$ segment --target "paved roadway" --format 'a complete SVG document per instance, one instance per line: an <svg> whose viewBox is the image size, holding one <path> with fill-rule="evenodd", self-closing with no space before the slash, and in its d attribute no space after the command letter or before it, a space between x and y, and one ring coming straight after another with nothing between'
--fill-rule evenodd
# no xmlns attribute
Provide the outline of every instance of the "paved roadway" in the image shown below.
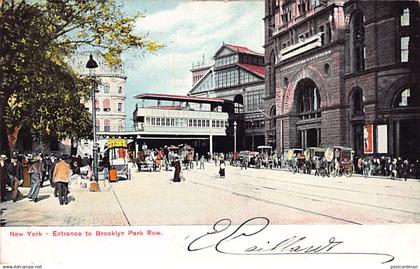
<svg viewBox="0 0 420 269"><path fill-rule="evenodd" d="M242 170L228 165L225 179L220 179L217 174L218 168L209 162L204 170L183 171L184 182L172 183L172 171L134 173L132 181L122 181L103 188L101 193L91 193L86 189L80 188L78 184L71 187L73 200L68 206L59 206L57 199L52 196L52 188L44 187L41 192L42 199L37 203L29 202L26 198L14 203L9 201L1 205L5 212L1 215L4 226L81 225L166 225L211 224L222 218L230 218L237 224L251 217L262 216L267 217L275 224L371 224L420 223L420 182L415 180L404 181L375 178L347 177L326 178L297 174L279 170L253 169ZM23 193L28 191L22 188Z"/></svg>

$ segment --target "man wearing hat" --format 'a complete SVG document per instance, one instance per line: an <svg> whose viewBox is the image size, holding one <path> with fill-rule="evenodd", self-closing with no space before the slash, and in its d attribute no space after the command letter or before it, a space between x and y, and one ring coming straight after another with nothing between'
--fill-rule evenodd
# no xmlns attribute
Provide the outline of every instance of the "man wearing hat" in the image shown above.
<svg viewBox="0 0 420 269"><path fill-rule="evenodd" d="M4 202L5 200L7 189L6 190L8 180L7 173L6 161L7 159L6 155L2 154L0 156L0 196L1 202Z"/></svg>
<svg viewBox="0 0 420 269"><path fill-rule="evenodd" d="M7 166L7 173L11 186L12 190L12 194L11 199L12 197L13 202L16 202L20 193L18 189L19 185L23 182L23 178L22 167L20 163L19 161L18 163L18 157L16 152L13 152L11 156L11 161Z"/></svg>
<svg viewBox="0 0 420 269"><path fill-rule="evenodd" d="M69 158L65 155L60 158L60 159L55 166L53 174L53 182L55 183L56 189L58 192L58 196L60 205L67 204L68 204L68 185L71 174L71 171L70 166L65 160Z"/></svg>
<svg viewBox="0 0 420 269"><path fill-rule="evenodd" d="M30 176L30 183L31 187L29 192L28 194L28 198L34 200L32 201L37 202L39 192L41 184L42 176L42 169L41 165L42 157L43 156L39 155L32 160L30 161L32 162L29 170Z"/></svg>

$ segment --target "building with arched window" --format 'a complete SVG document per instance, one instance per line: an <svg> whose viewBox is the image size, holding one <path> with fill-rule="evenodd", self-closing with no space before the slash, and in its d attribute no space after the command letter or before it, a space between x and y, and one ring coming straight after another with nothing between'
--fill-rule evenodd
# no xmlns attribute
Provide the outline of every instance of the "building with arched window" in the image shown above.
<svg viewBox="0 0 420 269"><path fill-rule="evenodd" d="M92 54L94 59L98 63L98 67L95 71L95 76L100 78L101 83L98 87L96 95L96 116L100 123L103 124L97 126L98 133L101 134L104 132L119 132L124 131L126 114L125 111L125 90L126 77L124 73L122 64L115 66L110 66L99 52L80 52L68 61L75 70L84 75L88 75L89 71L86 67L86 63L89 58L89 54ZM90 102L86 104L89 109L91 109L91 105Z"/></svg>
<svg viewBox="0 0 420 269"><path fill-rule="evenodd" d="M265 35L266 78L265 112L276 119L275 128L267 126L267 135L276 134L276 146L279 151L295 147L326 146L339 145L352 147L357 155L383 155L416 158L420 157L420 135L413 126L420 126L419 84L420 70L420 3L416 1L370 1L348 0L315 1L309 0L266 0ZM271 112L274 105L276 109L275 117Z"/></svg>

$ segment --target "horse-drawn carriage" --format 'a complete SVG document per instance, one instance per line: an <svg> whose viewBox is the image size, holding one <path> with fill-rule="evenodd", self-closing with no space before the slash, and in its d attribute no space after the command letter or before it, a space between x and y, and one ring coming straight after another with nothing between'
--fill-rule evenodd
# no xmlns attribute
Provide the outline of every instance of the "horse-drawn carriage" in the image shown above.
<svg viewBox="0 0 420 269"><path fill-rule="evenodd" d="M270 146L258 146L257 149L258 149L261 162L260 168L262 166L263 166L267 168L272 168L273 166L273 161L271 157L272 153L272 147Z"/></svg>
<svg viewBox="0 0 420 269"><path fill-rule="evenodd" d="M303 149L297 148L291 148L293 149L288 149L285 153L286 167L287 167L289 171L298 172L302 172L306 169L305 164L305 158Z"/></svg>
<svg viewBox="0 0 420 269"><path fill-rule="evenodd" d="M330 147L326 149L325 154L325 158L329 163L328 167L328 171L330 175L336 176L340 176L344 175L350 177L352 176L355 171L355 168L353 162L353 158L354 152L351 148L338 146L333 146L335 147Z"/></svg>

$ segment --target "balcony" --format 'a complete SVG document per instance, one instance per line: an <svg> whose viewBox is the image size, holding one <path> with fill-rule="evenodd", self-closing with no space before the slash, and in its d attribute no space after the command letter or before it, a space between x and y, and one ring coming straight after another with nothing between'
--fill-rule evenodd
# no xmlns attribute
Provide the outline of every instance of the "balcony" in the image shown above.
<svg viewBox="0 0 420 269"><path fill-rule="evenodd" d="M322 42L321 33L319 33L307 38L303 41L285 48L281 50L281 61L291 58L318 47L322 46Z"/></svg>

